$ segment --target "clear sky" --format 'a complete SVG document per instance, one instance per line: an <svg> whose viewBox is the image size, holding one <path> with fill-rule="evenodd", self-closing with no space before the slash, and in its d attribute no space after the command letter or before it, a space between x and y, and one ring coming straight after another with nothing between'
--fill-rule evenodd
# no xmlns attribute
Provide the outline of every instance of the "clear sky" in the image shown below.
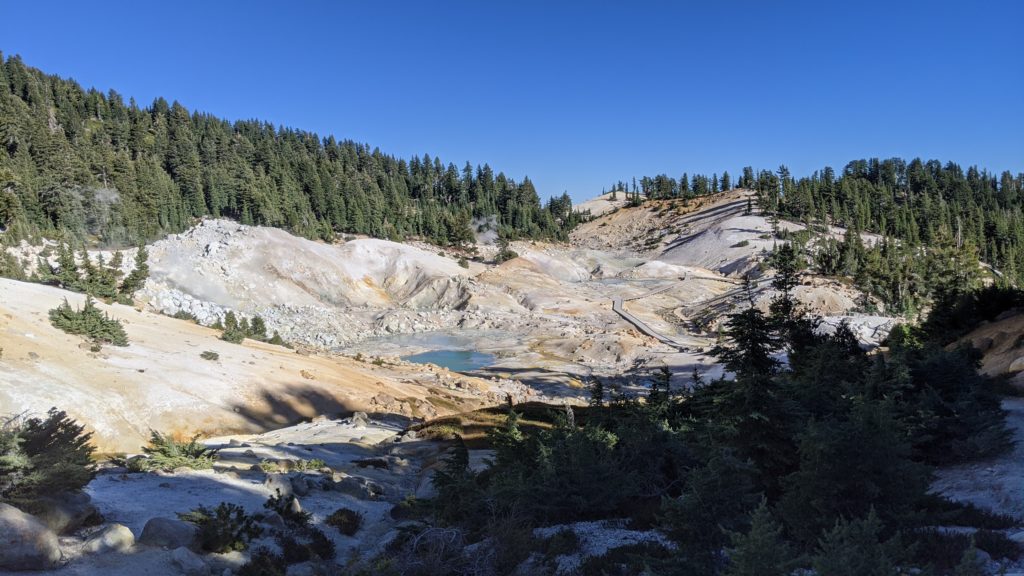
<svg viewBox="0 0 1024 576"><path fill-rule="evenodd" d="M528 174L544 197L566 190L578 201L617 181L645 175L730 171L734 176L743 165L773 169L784 162L798 176L828 164L838 169L854 158L893 156L935 158L997 170L1024 171L1024 2L724 1L389 1L193 2L0 0L0 49L6 55L21 54L27 64L150 104L157 95L229 119L252 118L365 142L398 156L428 153L458 165L487 163L517 180Z"/></svg>

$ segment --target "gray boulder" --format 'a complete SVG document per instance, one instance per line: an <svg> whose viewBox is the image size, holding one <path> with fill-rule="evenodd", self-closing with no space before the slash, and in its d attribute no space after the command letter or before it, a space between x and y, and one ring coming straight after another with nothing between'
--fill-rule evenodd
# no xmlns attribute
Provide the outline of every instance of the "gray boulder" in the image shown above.
<svg viewBox="0 0 1024 576"><path fill-rule="evenodd" d="M209 567L201 557L186 547L177 547L171 553L171 561L187 576L207 576L211 573Z"/></svg>
<svg viewBox="0 0 1024 576"><path fill-rule="evenodd" d="M98 510L92 503L89 494L79 491L61 493L56 496L40 498L38 502L40 510L35 516L51 530L58 534L64 534L72 532L86 525L94 525L100 522L102 518Z"/></svg>
<svg viewBox="0 0 1024 576"><path fill-rule="evenodd" d="M62 555L56 534L34 517L8 505L0 503L0 569L17 570L41 570L55 567L61 562Z"/></svg>
<svg viewBox="0 0 1024 576"><path fill-rule="evenodd" d="M132 548L135 542L134 536L130 529L120 524L115 523L107 526L98 532L92 535L82 546L82 551L86 553L125 552Z"/></svg>
<svg viewBox="0 0 1024 576"><path fill-rule="evenodd" d="M198 549L198 527L190 523L175 519L157 517L149 520L144 527L141 536L138 540L140 544L175 549L181 547L192 549Z"/></svg>
<svg viewBox="0 0 1024 576"><path fill-rule="evenodd" d="M269 473L264 482L264 486L272 493L280 492L280 497L285 497L293 494L293 483L287 474L275 473Z"/></svg>
<svg viewBox="0 0 1024 576"><path fill-rule="evenodd" d="M364 412L358 411L360 412L355 412L351 418L351 424L356 427L365 427L369 424L369 420L368 415Z"/></svg>

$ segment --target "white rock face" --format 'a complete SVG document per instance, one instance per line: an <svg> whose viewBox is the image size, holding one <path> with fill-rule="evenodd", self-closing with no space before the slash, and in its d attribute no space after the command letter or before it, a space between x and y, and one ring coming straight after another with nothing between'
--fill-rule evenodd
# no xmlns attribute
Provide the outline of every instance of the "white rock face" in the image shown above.
<svg viewBox="0 0 1024 576"><path fill-rule="evenodd" d="M872 348L877 347L885 339L896 324L896 320L890 317L876 316L833 316L823 318L819 330L826 334L834 334L836 329L845 321L862 345Z"/></svg>

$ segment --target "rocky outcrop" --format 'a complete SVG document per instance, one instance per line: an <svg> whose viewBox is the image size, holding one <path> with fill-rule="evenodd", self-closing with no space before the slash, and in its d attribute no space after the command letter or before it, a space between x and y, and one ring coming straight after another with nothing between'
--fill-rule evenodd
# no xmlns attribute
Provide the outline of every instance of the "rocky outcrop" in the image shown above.
<svg viewBox="0 0 1024 576"><path fill-rule="evenodd" d="M15 570L40 570L56 567L63 558L55 533L47 528L40 520L9 505L0 503L0 569Z"/></svg>

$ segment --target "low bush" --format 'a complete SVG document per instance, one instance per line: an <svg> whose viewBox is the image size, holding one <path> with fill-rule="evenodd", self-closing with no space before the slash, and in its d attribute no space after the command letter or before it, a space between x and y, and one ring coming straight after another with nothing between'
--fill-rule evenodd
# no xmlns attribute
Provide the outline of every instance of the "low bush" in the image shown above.
<svg viewBox="0 0 1024 576"><path fill-rule="evenodd" d="M255 550L250 557L250 560L235 572L236 576L286 576L287 565L282 555L276 554L269 549L264 547L260 547Z"/></svg>
<svg viewBox="0 0 1024 576"><path fill-rule="evenodd" d="M340 508L326 518L325 523L338 529L339 532L347 536L352 536L356 534L361 526L363 521L363 514L347 508Z"/></svg>
<svg viewBox="0 0 1024 576"><path fill-rule="evenodd" d="M195 469L208 469L212 467L216 457L216 451L210 449L198 441L198 435L187 441L178 441L155 430L151 434L150 444L142 449L149 457L142 466L147 470L158 470L170 471L176 468L183 467Z"/></svg>
<svg viewBox="0 0 1024 576"><path fill-rule="evenodd" d="M126 334L120 321L111 318L105 313L96 308L94 298L87 296L84 307L80 309L72 309L66 298L61 305L49 311L49 317L51 324L67 333L85 336L95 344L112 344L118 346L127 346L129 342Z"/></svg>
<svg viewBox="0 0 1024 576"><path fill-rule="evenodd" d="M220 553L246 549L249 541L260 536L262 530L252 516L248 515L242 507L234 504L223 502L213 509L204 506L200 506L186 513L179 513L178 517L182 520L196 524L200 529L199 536L202 549L207 552Z"/></svg>
<svg viewBox="0 0 1024 576"><path fill-rule="evenodd" d="M194 314L181 310L179 310L171 316L176 319L185 320L193 322L197 322L197 318Z"/></svg>
<svg viewBox="0 0 1024 576"><path fill-rule="evenodd" d="M216 352L207 350L201 353L200 356L201 358L206 360L215 361L219 360L219 354Z"/></svg>

